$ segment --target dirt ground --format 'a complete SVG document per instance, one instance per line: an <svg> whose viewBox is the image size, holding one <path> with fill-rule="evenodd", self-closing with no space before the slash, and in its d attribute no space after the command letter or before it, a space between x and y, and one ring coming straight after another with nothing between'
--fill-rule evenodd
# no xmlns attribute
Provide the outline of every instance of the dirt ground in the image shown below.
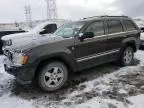
<svg viewBox="0 0 144 108"><path fill-rule="evenodd" d="M59 107L65 108L63 107L73 108L78 105L85 103L95 98L106 99L115 100L118 102L122 102L125 107L127 108L128 106L134 104L127 98L132 96L136 96L140 94L144 94L144 60L143 55L144 57L144 51L139 51L136 55L135 59L132 66L125 67L121 67L115 63L110 63L98 66L91 69L88 69L77 73L73 75L71 79L66 86L62 89L56 92L48 93L46 93L42 91L38 88L32 85L26 85L24 86L17 84L14 77L9 75L4 75L8 73L3 72L3 69L2 62L0 67L1 68L0 77L0 98L2 98L5 94L10 93L9 98L13 97L17 97L24 100L31 101L33 107L36 108L61 108ZM119 108L118 106L108 102L108 108ZM2 56L0 61L3 62L2 61L4 57Z"/></svg>

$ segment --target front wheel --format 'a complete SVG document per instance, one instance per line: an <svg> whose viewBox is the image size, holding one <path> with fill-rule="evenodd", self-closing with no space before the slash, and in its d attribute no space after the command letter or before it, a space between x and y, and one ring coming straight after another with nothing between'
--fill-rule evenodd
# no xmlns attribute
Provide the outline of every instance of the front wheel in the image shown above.
<svg viewBox="0 0 144 108"><path fill-rule="evenodd" d="M48 64L43 67L39 74L38 78L38 82L41 89L47 92L55 91L63 87L68 79L68 71L67 67L62 63L60 62L52 62Z"/></svg>
<svg viewBox="0 0 144 108"><path fill-rule="evenodd" d="M127 66L131 65L134 57L134 49L131 47L126 47L123 51L121 55L120 60L122 66Z"/></svg>

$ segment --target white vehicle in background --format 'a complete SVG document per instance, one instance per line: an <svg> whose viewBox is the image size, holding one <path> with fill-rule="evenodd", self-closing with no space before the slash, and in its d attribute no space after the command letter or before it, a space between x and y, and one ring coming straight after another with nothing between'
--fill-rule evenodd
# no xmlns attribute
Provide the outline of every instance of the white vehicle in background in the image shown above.
<svg viewBox="0 0 144 108"><path fill-rule="evenodd" d="M141 31L140 44L140 48L144 48L144 24L143 26L139 26L139 27Z"/></svg>
<svg viewBox="0 0 144 108"><path fill-rule="evenodd" d="M140 48L144 48L144 20L140 19L136 19L138 20L135 20L136 25L137 24L141 31L141 34L140 41L141 39L140 44Z"/></svg>
<svg viewBox="0 0 144 108"><path fill-rule="evenodd" d="M43 34L52 34L54 31L55 33L55 31L59 26L64 25L59 23L58 24L54 22L55 23L51 22L45 22L37 25L32 29L27 32L15 34L7 35L6 34L3 38L2 36L2 40L8 40L12 38L21 38L26 37L32 35L30 36L35 36Z"/></svg>
<svg viewBox="0 0 144 108"><path fill-rule="evenodd" d="M65 23L67 22L61 22L63 23L59 22L46 22L39 24L32 29L27 32L15 34L6 35L1 38L3 42L3 46L7 45L11 45L12 43L12 39L13 41L13 42L18 41L19 41L19 44L23 43L22 42L18 40L24 40L22 41L27 42L31 39L34 39L35 40L39 38L42 38L42 36L50 36L50 34L54 33L57 29L59 27Z"/></svg>
<svg viewBox="0 0 144 108"><path fill-rule="evenodd" d="M144 33L141 33L140 41L141 39L140 46L142 48L144 48Z"/></svg>

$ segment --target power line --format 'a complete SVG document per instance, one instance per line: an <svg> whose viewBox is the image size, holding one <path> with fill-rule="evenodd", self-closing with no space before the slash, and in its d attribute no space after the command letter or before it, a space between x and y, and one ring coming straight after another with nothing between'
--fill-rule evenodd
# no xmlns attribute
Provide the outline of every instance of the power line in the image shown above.
<svg viewBox="0 0 144 108"><path fill-rule="evenodd" d="M50 19L57 19L57 11L56 0L46 0L47 6L47 18Z"/></svg>
<svg viewBox="0 0 144 108"><path fill-rule="evenodd" d="M24 7L26 8L25 9L26 21L29 27L32 27L32 23L31 14L31 9L29 5Z"/></svg>

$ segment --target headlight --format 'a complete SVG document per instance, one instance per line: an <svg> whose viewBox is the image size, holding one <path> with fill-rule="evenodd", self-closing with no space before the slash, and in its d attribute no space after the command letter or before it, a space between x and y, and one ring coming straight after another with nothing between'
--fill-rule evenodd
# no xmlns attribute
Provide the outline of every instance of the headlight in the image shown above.
<svg viewBox="0 0 144 108"><path fill-rule="evenodd" d="M12 56L13 62L13 64L17 66L19 66L24 65L28 63L29 56L27 56L21 53L13 53L13 58Z"/></svg>
<svg viewBox="0 0 144 108"><path fill-rule="evenodd" d="M3 44L4 46L8 46L12 45L12 40L10 39L8 40L3 40Z"/></svg>

